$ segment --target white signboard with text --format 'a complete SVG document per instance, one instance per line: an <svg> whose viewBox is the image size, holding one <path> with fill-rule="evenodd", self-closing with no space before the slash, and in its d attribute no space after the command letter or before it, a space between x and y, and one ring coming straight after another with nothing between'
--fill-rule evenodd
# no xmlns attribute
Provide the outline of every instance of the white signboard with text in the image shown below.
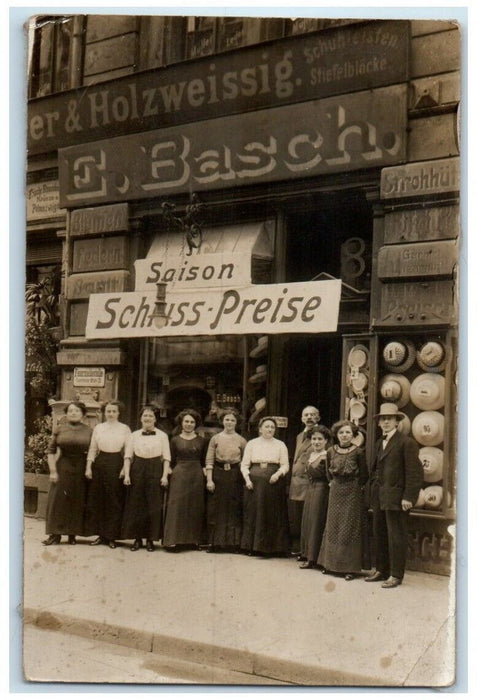
<svg viewBox="0 0 477 700"><path fill-rule="evenodd" d="M216 287L245 286L251 284L251 253L227 253L223 252L203 255L188 256L169 256L161 260L153 256L135 261L136 280L135 285L136 291L155 290L155 284L159 282L168 282L168 290L193 288Z"/></svg>
<svg viewBox="0 0 477 700"><path fill-rule="evenodd" d="M155 327L153 316L156 292L140 292L91 294L90 298L86 330L86 339L95 339L243 334L314 333L335 332L337 327L342 280L320 281L272 284L185 291L167 291L166 302L167 325L159 329Z"/></svg>

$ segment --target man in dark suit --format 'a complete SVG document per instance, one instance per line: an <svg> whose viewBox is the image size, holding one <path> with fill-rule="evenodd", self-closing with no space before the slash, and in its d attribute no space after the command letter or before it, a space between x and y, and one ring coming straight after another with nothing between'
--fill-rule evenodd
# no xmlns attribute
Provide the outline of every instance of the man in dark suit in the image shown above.
<svg viewBox="0 0 477 700"><path fill-rule="evenodd" d="M373 512L373 530L376 552L376 570L364 580L368 582L383 581L382 588L394 588L402 583L406 561L409 511L417 500L423 479L423 468L419 458L419 447L413 439L402 434L398 429L398 423L406 416L400 412L394 403L381 404L380 411L376 416L383 434L377 442L371 468L371 505Z"/></svg>
<svg viewBox="0 0 477 700"><path fill-rule="evenodd" d="M292 541L292 555L297 556L299 561L303 560L300 552L301 524L304 502L306 491L309 485L309 481L305 472L306 460L311 447L310 433L312 428L319 423L320 417L319 410L313 406L306 406L302 412L301 420L304 425L304 430L298 434L296 441L296 445L291 473L288 507L289 517L290 533Z"/></svg>

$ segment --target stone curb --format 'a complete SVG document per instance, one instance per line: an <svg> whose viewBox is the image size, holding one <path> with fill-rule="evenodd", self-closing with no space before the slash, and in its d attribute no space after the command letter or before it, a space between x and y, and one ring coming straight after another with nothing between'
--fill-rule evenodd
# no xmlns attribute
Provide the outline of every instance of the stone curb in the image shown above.
<svg viewBox="0 0 477 700"><path fill-rule="evenodd" d="M305 686L386 686L385 680L376 677L364 676L357 673L350 674L336 669L309 665L244 650L218 646L186 639L154 633L67 615L54 613L43 609L25 608L23 612L24 623L34 625L40 628L72 634L91 639L124 646L158 655L163 655L180 660L215 667L234 672L244 673L261 678Z"/></svg>

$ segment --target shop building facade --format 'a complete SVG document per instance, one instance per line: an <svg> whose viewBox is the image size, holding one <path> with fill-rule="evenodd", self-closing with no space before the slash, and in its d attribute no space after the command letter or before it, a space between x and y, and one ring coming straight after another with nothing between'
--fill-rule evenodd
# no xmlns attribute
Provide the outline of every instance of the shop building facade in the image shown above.
<svg viewBox="0 0 477 700"><path fill-rule="evenodd" d="M53 411L75 396L87 402L90 422L97 422L99 402L116 397L126 404L125 420L134 426L139 406L148 400L157 404L166 431L180 409L191 405L202 414L205 432L216 429L216 408L233 405L242 413L244 436L254 437L261 414L279 418L278 435L292 452L304 405L317 405L325 425L346 417L358 422L368 458L377 435L373 416L382 402L393 400L406 415L401 427L418 440L426 473L418 506L413 510L409 546L410 567L444 575L450 571L456 503L456 392L458 313L460 31L454 22L291 20L90 16L38 21L31 54L31 97L28 108L28 238L30 277L46 264L62 268L62 336L57 357L61 387Z"/></svg>

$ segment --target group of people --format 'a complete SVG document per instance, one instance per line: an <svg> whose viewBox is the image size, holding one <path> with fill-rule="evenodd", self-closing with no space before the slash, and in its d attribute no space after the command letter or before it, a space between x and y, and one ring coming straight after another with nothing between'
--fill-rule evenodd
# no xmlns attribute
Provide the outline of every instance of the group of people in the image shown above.
<svg viewBox="0 0 477 700"><path fill-rule="evenodd" d="M383 581L383 587L395 587L402 582L406 558L408 514L421 488L422 471L417 444L396 429L402 416L394 404L384 404L377 417L385 439L379 439L369 476L364 451L354 443L358 427L346 420L335 423L330 430L321 424L318 409L309 405L302 412L303 431L297 438L290 480L287 445L274 437L277 425L273 417L261 418L258 437L247 441L237 432L238 414L234 408L224 409L221 418L223 429L208 440L197 432L202 418L193 408L182 410L176 418L177 428L170 437L156 426L156 408L146 405L139 414L141 428L133 432L120 419L121 403L112 400L104 406L104 420L92 430L83 420L87 410L84 404L73 400L65 407L65 421L60 421L51 438L48 456L51 484L48 501L45 545L60 544L62 535L67 535L69 544L76 544L76 536L93 537L90 546L105 544L115 549L118 540L132 540L131 552L143 547L152 552L159 541L168 552L197 547L212 551L231 551L264 556L296 556L302 569L319 568L325 573L339 574L352 581L363 569L363 544L366 528L365 486L370 484L370 505L373 510L376 567L365 581Z"/></svg>
<svg viewBox="0 0 477 700"><path fill-rule="evenodd" d="M339 573L349 582L362 572L367 529L367 510L371 507L375 566L365 578L366 582L382 582L382 588L394 588L402 584L406 561L409 512L417 500L423 479L423 468L419 458L419 449L416 442L398 430L399 422L406 416L392 403L384 403L376 416L382 435L377 441L369 470L367 465L364 451L356 440L358 429L353 422L345 420L335 423L330 430L319 424L320 416L318 409L312 406L305 407L302 414L304 429L297 438L289 494L289 517L291 534L298 551L294 552L303 569L320 568L323 573Z"/></svg>

